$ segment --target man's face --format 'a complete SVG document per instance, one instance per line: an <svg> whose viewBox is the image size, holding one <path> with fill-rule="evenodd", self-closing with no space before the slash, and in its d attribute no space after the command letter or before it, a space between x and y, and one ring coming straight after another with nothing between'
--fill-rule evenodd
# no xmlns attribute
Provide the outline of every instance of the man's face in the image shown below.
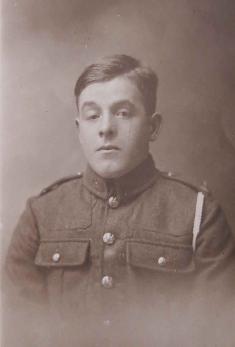
<svg viewBox="0 0 235 347"><path fill-rule="evenodd" d="M105 178L116 178L125 174L130 171L143 161L147 157L149 150L149 142L152 128L151 121L151 117L147 117L141 95L135 84L127 77L121 76L106 82L100 82L89 85L82 92L79 98L78 111L79 109L79 137L84 153L89 164L97 174Z"/></svg>

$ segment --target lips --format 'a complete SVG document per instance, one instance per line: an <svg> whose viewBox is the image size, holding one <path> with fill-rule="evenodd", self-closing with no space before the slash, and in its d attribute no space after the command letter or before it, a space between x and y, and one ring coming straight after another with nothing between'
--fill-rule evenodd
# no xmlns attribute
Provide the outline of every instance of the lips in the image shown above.
<svg viewBox="0 0 235 347"><path fill-rule="evenodd" d="M104 145L100 147L96 150L99 151L107 151L120 150L120 148L114 145Z"/></svg>

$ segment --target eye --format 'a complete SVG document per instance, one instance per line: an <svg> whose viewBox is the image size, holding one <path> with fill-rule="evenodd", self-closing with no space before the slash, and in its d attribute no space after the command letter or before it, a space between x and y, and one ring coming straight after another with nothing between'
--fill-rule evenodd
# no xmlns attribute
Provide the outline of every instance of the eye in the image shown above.
<svg viewBox="0 0 235 347"><path fill-rule="evenodd" d="M126 109L121 109L117 111L116 114L119 118L120 117L126 118L130 116L130 111Z"/></svg>
<svg viewBox="0 0 235 347"><path fill-rule="evenodd" d="M87 120L95 120L99 118L100 116L99 112L95 111L91 111L89 112L90 111L84 113L84 118Z"/></svg>
<svg viewBox="0 0 235 347"><path fill-rule="evenodd" d="M96 113L88 115L88 117L87 118L91 120L94 120L98 118L100 116Z"/></svg>

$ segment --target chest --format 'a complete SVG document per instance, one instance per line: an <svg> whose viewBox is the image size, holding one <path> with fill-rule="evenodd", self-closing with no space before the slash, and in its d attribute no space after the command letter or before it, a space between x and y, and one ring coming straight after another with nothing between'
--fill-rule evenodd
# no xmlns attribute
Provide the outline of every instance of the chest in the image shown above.
<svg viewBox="0 0 235 347"><path fill-rule="evenodd" d="M84 200L71 204L59 205L53 216L44 223L40 223L40 245L35 260L37 265L52 268L73 269L78 272L84 269L84 274L95 269L94 276L102 280L102 276L109 273L115 274L126 273L126 268L144 269L154 276L153 272L168 273L187 273L193 270L192 232L193 216L183 209L173 208L160 199L158 199L147 192L137 198L122 204L111 204L109 199L105 200L97 198L89 193Z"/></svg>

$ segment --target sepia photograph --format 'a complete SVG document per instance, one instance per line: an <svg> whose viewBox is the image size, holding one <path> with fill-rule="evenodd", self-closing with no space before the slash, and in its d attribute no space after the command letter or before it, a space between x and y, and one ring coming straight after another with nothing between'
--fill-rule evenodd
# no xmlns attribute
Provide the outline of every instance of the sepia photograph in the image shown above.
<svg viewBox="0 0 235 347"><path fill-rule="evenodd" d="M1 347L235 347L234 319L235 315L235 37L235 2L215 0L85 0L1 0L1 211Z"/></svg>

